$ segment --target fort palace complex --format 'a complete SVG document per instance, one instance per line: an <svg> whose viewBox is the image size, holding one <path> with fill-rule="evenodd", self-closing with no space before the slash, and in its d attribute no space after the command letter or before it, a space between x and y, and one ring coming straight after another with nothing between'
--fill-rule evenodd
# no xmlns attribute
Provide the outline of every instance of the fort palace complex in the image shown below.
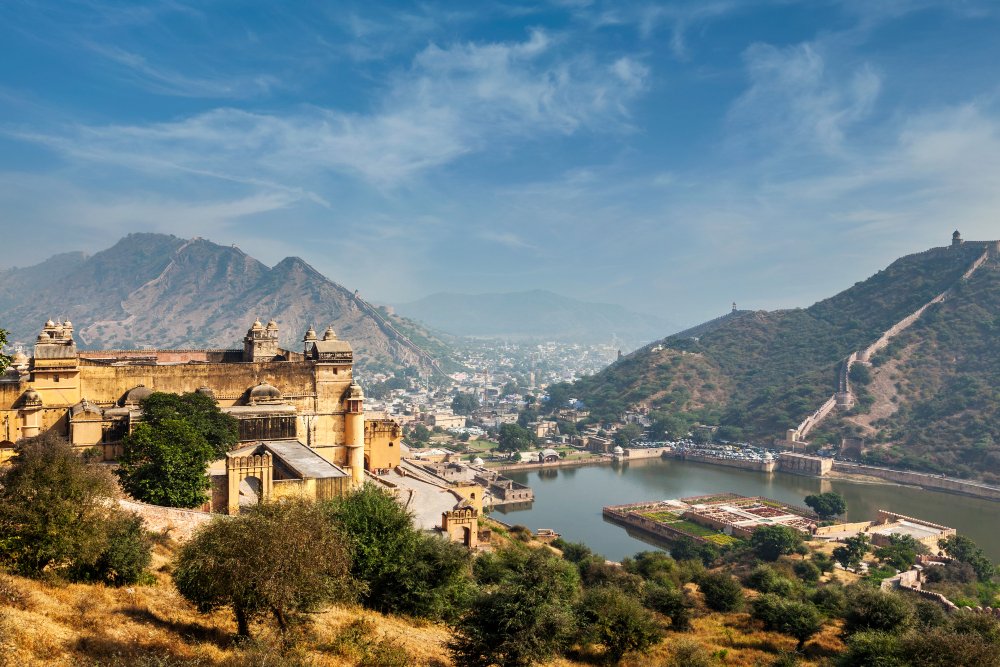
<svg viewBox="0 0 1000 667"><path fill-rule="evenodd" d="M223 411L238 419L240 445L207 469L212 481L208 511L232 513L259 500L299 495L317 499L336 497L364 483L366 470L394 468L400 464L401 428L394 420L364 417L362 388L352 379L353 351L349 342L338 339L331 326L321 337L311 328L304 335L302 352L278 348L278 324L255 321L245 336L243 349L78 351L71 321L57 322L46 321L30 356L17 352L9 369L0 379L0 462L10 457L17 440L51 432L65 437L81 452L96 448L104 461L114 461L121 451L121 440L142 418L139 401L153 392L199 392L212 397Z"/></svg>

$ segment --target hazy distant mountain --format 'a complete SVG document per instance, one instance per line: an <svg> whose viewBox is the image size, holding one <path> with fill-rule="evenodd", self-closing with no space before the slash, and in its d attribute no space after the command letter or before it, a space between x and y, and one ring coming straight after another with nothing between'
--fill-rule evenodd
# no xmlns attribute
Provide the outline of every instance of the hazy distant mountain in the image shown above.
<svg viewBox="0 0 1000 667"><path fill-rule="evenodd" d="M581 301L543 290L534 290L525 292L476 294L436 293L417 301L396 305L396 312L417 319L429 326L455 335L485 337L542 338L584 342L610 342L614 336L624 342L635 344L650 340L671 329L671 325L659 317L633 312L617 305Z"/></svg>
<svg viewBox="0 0 1000 667"><path fill-rule="evenodd" d="M73 320L79 346L92 349L156 347L238 347L254 318L273 318L279 323L282 346L297 350L306 328L311 324L321 333L331 323L339 336L350 341L362 363L392 365L430 363L424 352L353 292L323 276L300 258L289 257L270 268L235 247L221 246L203 239L186 240L161 234L131 234L110 248L88 257L82 253L59 254L35 266L0 271L0 326L11 331L10 341L31 345L42 325L49 317Z"/></svg>

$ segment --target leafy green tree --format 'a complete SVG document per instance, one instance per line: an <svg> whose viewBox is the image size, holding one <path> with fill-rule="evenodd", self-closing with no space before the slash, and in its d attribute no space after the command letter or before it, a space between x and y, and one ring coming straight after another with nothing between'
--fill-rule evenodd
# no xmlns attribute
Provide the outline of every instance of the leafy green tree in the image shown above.
<svg viewBox="0 0 1000 667"><path fill-rule="evenodd" d="M750 538L750 544L755 554L764 561L776 561L782 555L792 554L803 541L802 535L796 530L790 527L776 524L762 526L755 529Z"/></svg>
<svg viewBox="0 0 1000 667"><path fill-rule="evenodd" d="M870 545L868 536L863 534L859 534L845 539L843 544L834 548L832 552L832 557L844 567L851 569L859 566L866 553L868 553Z"/></svg>
<svg viewBox="0 0 1000 667"><path fill-rule="evenodd" d="M152 559L152 542L141 517L135 513L118 512L111 517L107 529L106 543L103 550L94 563L79 563L74 565L71 576L76 580L101 581L111 585L122 586L135 584L139 582L151 563Z"/></svg>
<svg viewBox="0 0 1000 667"><path fill-rule="evenodd" d="M504 384L501 390L501 396L519 395L521 391L516 381L512 380Z"/></svg>
<svg viewBox="0 0 1000 667"><path fill-rule="evenodd" d="M903 659L899 638L895 634L881 631L866 631L851 635L847 640L847 650L838 661L839 667L909 667L908 663Z"/></svg>
<svg viewBox="0 0 1000 667"><path fill-rule="evenodd" d="M533 433L532 433L525 428L516 424L503 424L499 430L498 442L500 451L512 452L516 452L529 449L536 444L536 439Z"/></svg>
<svg viewBox="0 0 1000 667"><path fill-rule="evenodd" d="M3 354L3 349L7 342L8 332L0 327L0 374L4 373L12 360L10 356Z"/></svg>
<svg viewBox="0 0 1000 667"><path fill-rule="evenodd" d="M761 565L753 569L746 579L746 584L750 587L762 593L773 593L787 597L793 595L796 591L796 584L776 571L771 566Z"/></svg>
<svg viewBox="0 0 1000 667"><path fill-rule="evenodd" d="M818 582L822 574L820 567L815 564L812 560L805 560L794 563L793 568L795 575L805 583L814 585Z"/></svg>
<svg viewBox="0 0 1000 667"><path fill-rule="evenodd" d="M461 667L487 667L494 665L521 667L550 659L568 646L574 636L576 625L571 609L579 590L579 579L573 566L543 550L513 547L477 558L475 568L481 588L469 611L454 626L454 636L448 645L455 663Z"/></svg>
<svg viewBox="0 0 1000 667"><path fill-rule="evenodd" d="M766 593L754 599L751 605L751 616L756 619L762 621L766 630L777 631L791 636L798 640L797 650L801 650L803 644L823 626L822 618L818 610L813 604L785 598L779 595L771 593Z"/></svg>
<svg viewBox="0 0 1000 667"><path fill-rule="evenodd" d="M239 637L249 637L251 620L269 612L283 633L302 618L303 613L318 609L328 603L352 600L355 587L350 578L350 552L343 537L317 504L303 501L260 505L245 514L234 517L220 517L200 530L182 546L176 558L173 574L174 583L181 595L205 612L224 607L232 608L237 624Z"/></svg>
<svg viewBox="0 0 1000 667"><path fill-rule="evenodd" d="M627 594L620 589L608 586L599 586L587 590L578 609L581 638L603 645L606 659L616 664L628 652L643 652L658 642L663 634L653 617L634 596Z"/></svg>
<svg viewBox="0 0 1000 667"><path fill-rule="evenodd" d="M842 495L836 492L827 492L816 495L807 495L804 500L805 504L816 512L821 518L830 519L843 514L847 511L847 507L846 502Z"/></svg>
<svg viewBox="0 0 1000 667"><path fill-rule="evenodd" d="M706 605L715 611L728 612L737 611L743 606L744 598L742 587L732 576L724 572L706 572L697 580L698 586L704 597Z"/></svg>
<svg viewBox="0 0 1000 667"><path fill-rule="evenodd" d="M198 392L179 394L163 392L155 392L142 401L143 422L157 429L165 422L173 420L183 420L198 432L214 450L216 458L221 458L228 451L239 443L238 420L220 410L213 398Z"/></svg>
<svg viewBox="0 0 1000 667"><path fill-rule="evenodd" d="M938 541L939 547L949 556L960 562L969 564L975 570L979 580L985 582L990 580L996 573L996 568L986 555L984 551L969 538L961 535L952 535Z"/></svg>
<svg viewBox="0 0 1000 667"><path fill-rule="evenodd" d="M72 575L73 570L96 567L99 558L106 552L112 523L124 515L115 504L117 492L114 480L106 467L85 463L65 440L49 435L21 441L17 447L17 454L0 475L0 555L10 568L29 576L39 576L48 571Z"/></svg>
<svg viewBox="0 0 1000 667"><path fill-rule="evenodd" d="M643 603L646 607L666 616L671 619L671 630L689 630L692 614L692 603L685 593L670 586L650 583L645 586Z"/></svg>
<svg viewBox="0 0 1000 667"><path fill-rule="evenodd" d="M625 424L616 431L613 439L615 444L619 446L626 447L633 441L641 438L643 433L641 428L635 424Z"/></svg>
<svg viewBox="0 0 1000 667"><path fill-rule="evenodd" d="M908 569L916 562L917 556L928 552L927 548L910 535L903 535L889 534L888 539L888 544L875 548L874 555L880 561L891 566L900 571Z"/></svg>
<svg viewBox="0 0 1000 667"><path fill-rule="evenodd" d="M455 414L460 415L470 415L479 408L479 400L476 394L460 392L455 395L452 401L452 409Z"/></svg>
<svg viewBox="0 0 1000 667"><path fill-rule="evenodd" d="M410 431L407 439L417 446L424 446L429 443L433 432L423 424L417 423Z"/></svg>
<svg viewBox="0 0 1000 667"><path fill-rule="evenodd" d="M450 544L435 536L423 535L414 529L411 516L392 496L374 485L367 484L360 490L326 505L326 511L330 521L339 528L350 544L352 553L351 575L361 584L360 600L365 606L382 612L399 613L449 620L463 611L471 595L471 576L468 552L462 546Z"/></svg>
<svg viewBox="0 0 1000 667"><path fill-rule="evenodd" d="M210 482L204 471L210 462L225 455L226 451L238 442L238 427L236 419L221 412L211 398L196 392L180 395L156 392L142 401L143 421L122 441L123 449L117 473L124 489L136 499L153 504L175 507L196 507L206 502Z"/></svg>
<svg viewBox="0 0 1000 667"><path fill-rule="evenodd" d="M719 550L715 545L705 542L698 542L686 537L671 542L670 553L675 560L680 561L696 560L707 566L716 560L719 556Z"/></svg>
<svg viewBox="0 0 1000 667"><path fill-rule="evenodd" d="M913 624L913 610L908 601L896 593L882 591L878 589L861 586L855 586L848 589L846 606L844 615L845 623L844 629L847 634L869 631L879 631L900 634Z"/></svg>

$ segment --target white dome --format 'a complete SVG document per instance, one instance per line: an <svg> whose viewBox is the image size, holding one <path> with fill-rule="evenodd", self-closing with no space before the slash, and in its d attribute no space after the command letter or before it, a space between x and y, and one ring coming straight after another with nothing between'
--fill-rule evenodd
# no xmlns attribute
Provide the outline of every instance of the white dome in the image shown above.
<svg viewBox="0 0 1000 667"><path fill-rule="evenodd" d="M484 463L483 458L477 457L472 460L472 464L477 466L481 466L485 464Z"/></svg>
<svg viewBox="0 0 1000 667"><path fill-rule="evenodd" d="M624 453L624 449L620 446L615 446L613 450L613 454L619 455Z"/></svg>

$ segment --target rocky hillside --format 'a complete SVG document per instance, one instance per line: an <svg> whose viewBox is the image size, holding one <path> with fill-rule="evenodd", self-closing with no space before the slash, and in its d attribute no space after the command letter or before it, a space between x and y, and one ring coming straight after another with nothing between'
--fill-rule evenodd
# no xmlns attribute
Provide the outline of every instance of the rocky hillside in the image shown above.
<svg viewBox="0 0 1000 667"><path fill-rule="evenodd" d="M339 335L352 343L360 363L370 368L434 363L432 357L400 331L393 322L346 288L326 278L300 258L290 256L271 268L234 247L221 246L203 239L187 240L160 234L130 234L108 249L89 257L81 253L61 254L33 267L11 269L0 272L0 325L9 330L11 342L32 343L42 323L51 316L73 320L79 345L89 349L154 347L237 347L254 318L275 318L280 326L282 346L299 349L302 335L310 323L320 331L331 323ZM427 340L439 342L424 331Z"/></svg>
<svg viewBox="0 0 1000 667"><path fill-rule="evenodd" d="M735 313L692 336L684 332L644 348L574 387L573 392L599 413L609 416L635 404L730 428L726 432L760 441L772 440L816 410L835 390L842 359L878 340L882 333L946 290L953 289L943 302L933 305L866 365L857 364L852 374L856 403L850 411L834 413L808 437L813 444L839 443L843 436L863 436L868 457L921 468L991 478L1000 474L1000 361L995 352L1000 334L1000 262L993 257L964 281L962 276L985 250L983 244L967 243L959 247L938 248L899 259L884 270L833 297L803 309Z"/></svg>

